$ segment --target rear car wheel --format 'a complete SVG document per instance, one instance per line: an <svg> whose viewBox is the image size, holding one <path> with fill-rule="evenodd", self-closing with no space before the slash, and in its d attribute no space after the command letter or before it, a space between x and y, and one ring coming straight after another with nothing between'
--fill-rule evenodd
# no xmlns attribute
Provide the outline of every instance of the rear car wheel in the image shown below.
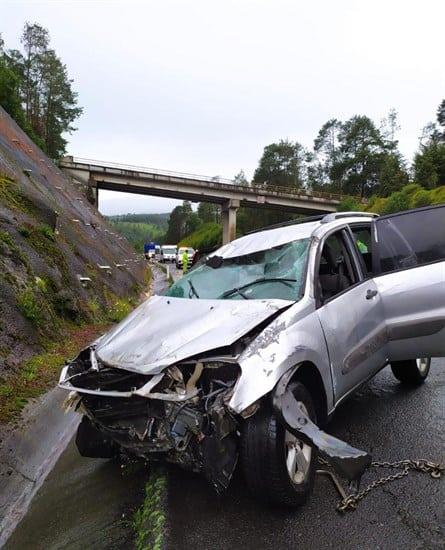
<svg viewBox="0 0 445 550"><path fill-rule="evenodd" d="M404 384L411 385L419 385L423 383L429 374L431 359L429 358L417 358L419 359L391 362L391 369L395 377Z"/></svg>
<svg viewBox="0 0 445 550"><path fill-rule="evenodd" d="M282 424L278 422L270 406L263 406L254 416L246 420L243 426L241 438L241 460L245 478L252 495L270 504L294 507L302 505L307 499L311 493L314 481L317 457L315 449L303 442L286 430ZM312 420L316 422L315 408L310 394L304 385L296 381L292 386L292 391L296 399L301 402L306 412Z"/></svg>

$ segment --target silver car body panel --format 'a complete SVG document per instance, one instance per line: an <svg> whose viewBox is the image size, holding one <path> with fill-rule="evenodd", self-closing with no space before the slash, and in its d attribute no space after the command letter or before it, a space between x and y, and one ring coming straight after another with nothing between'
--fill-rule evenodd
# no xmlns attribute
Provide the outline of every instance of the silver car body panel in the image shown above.
<svg viewBox="0 0 445 550"><path fill-rule="evenodd" d="M334 409L336 399L340 397L337 391L334 395L335 373L331 364L325 338L316 308L315 297L316 261L321 239L332 231L344 227L355 218L351 217L321 225L317 222L303 225L311 227L312 238L309 252L306 282L303 298L275 319L245 350L238 358L242 373L230 402L230 407L237 412L241 412L270 391L287 371L305 362L313 363L321 375L327 399L327 409L329 414ZM264 240L264 233L258 233L263 237L257 241L259 247ZM302 231L299 238L308 237ZM347 314L342 311L340 318ZM362 219L371 221L372 217ZM304 226L290 226L294 228ZM350 314L352 309L348 308Z"/></svg>
<svg viewBox="0 0 445 550"><path fill-rule="evenodd" d="M397 360L414 359L420 357L440 357L445 355L445 262L443 261L382 275L373 278L382 301L387 328L388 346L388 354L389 360Z"/></svg>
<svg viewBox="0 0 445 550"><path fill-rule="evenodd" d="M154 296L142 304L113 329L96 342L96 354L98 359L109 366L143 374L158 374L166 367L200 353L231 345L251 330L281 309L289 307L293 303L285 300L192 300L162 296Z"/></svg>
<svg viewBox="0 0 445 550"><path fill-rule="evenodd" d="M303 362L310 362L316 365L322 377L328 402L328 410L332 410L333 402L331 375L328 354L323 334L313 302L306 297L281 314L268 325L242 353L238 360L242 373L238 381L229 405L232 410L239 413L272 390L283 375L290 369Z"/></svg>

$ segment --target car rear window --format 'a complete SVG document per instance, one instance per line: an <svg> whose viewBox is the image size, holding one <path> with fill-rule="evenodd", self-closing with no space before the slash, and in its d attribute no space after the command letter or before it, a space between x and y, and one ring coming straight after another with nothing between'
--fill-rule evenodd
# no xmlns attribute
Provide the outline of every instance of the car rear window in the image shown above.
<svg viewBox="0 0 445 550"><path fill-rule="evenodd" d="M445 260L445 207L435 207L416 211L411 211L375 220L377 248L375 272L384 273L400 269L404 269L437 261Z"/></svg>

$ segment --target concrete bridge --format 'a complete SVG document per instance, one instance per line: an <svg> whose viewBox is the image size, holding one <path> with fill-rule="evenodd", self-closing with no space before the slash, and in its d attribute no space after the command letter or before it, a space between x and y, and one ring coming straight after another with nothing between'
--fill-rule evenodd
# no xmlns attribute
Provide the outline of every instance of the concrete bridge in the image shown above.
<svg viewBox="0 0 445 550"><path fill-rule="evenodd" d="M341 199L340 195L312 192L299 189L280 187L267 187L261 184L245 186L235 184L232 180L225 179L218 176L208 177L142 167L119 164L68 156L59 160L59 167L67 174L89 186L93 204L97 205L98 191L102 189L187 200L194 202L207 202L221 204L224 243L231 241L236 235L236 212L240 206L275 209L302 214L317 214L335 212Z"/></svg>

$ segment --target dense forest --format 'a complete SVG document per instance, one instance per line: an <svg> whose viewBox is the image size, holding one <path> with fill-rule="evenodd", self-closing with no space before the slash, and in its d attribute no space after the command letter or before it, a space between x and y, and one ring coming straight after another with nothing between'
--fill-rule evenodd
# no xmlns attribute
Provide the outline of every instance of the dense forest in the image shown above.
<svg viewBox="0 0 445 550"><path fill-rule="evenodd" d="M77 106L77 95L72 86L66 67L50 46L50 37L48 31L40 25L26 23L21 37L22 51L15 49L5 49L4 42L0 34L0 104L16 121L38 146L42 148L51 158L56 159L65 153L67 141L63 136L75 130L72 124L82 114L82 109Z"/></svg>

